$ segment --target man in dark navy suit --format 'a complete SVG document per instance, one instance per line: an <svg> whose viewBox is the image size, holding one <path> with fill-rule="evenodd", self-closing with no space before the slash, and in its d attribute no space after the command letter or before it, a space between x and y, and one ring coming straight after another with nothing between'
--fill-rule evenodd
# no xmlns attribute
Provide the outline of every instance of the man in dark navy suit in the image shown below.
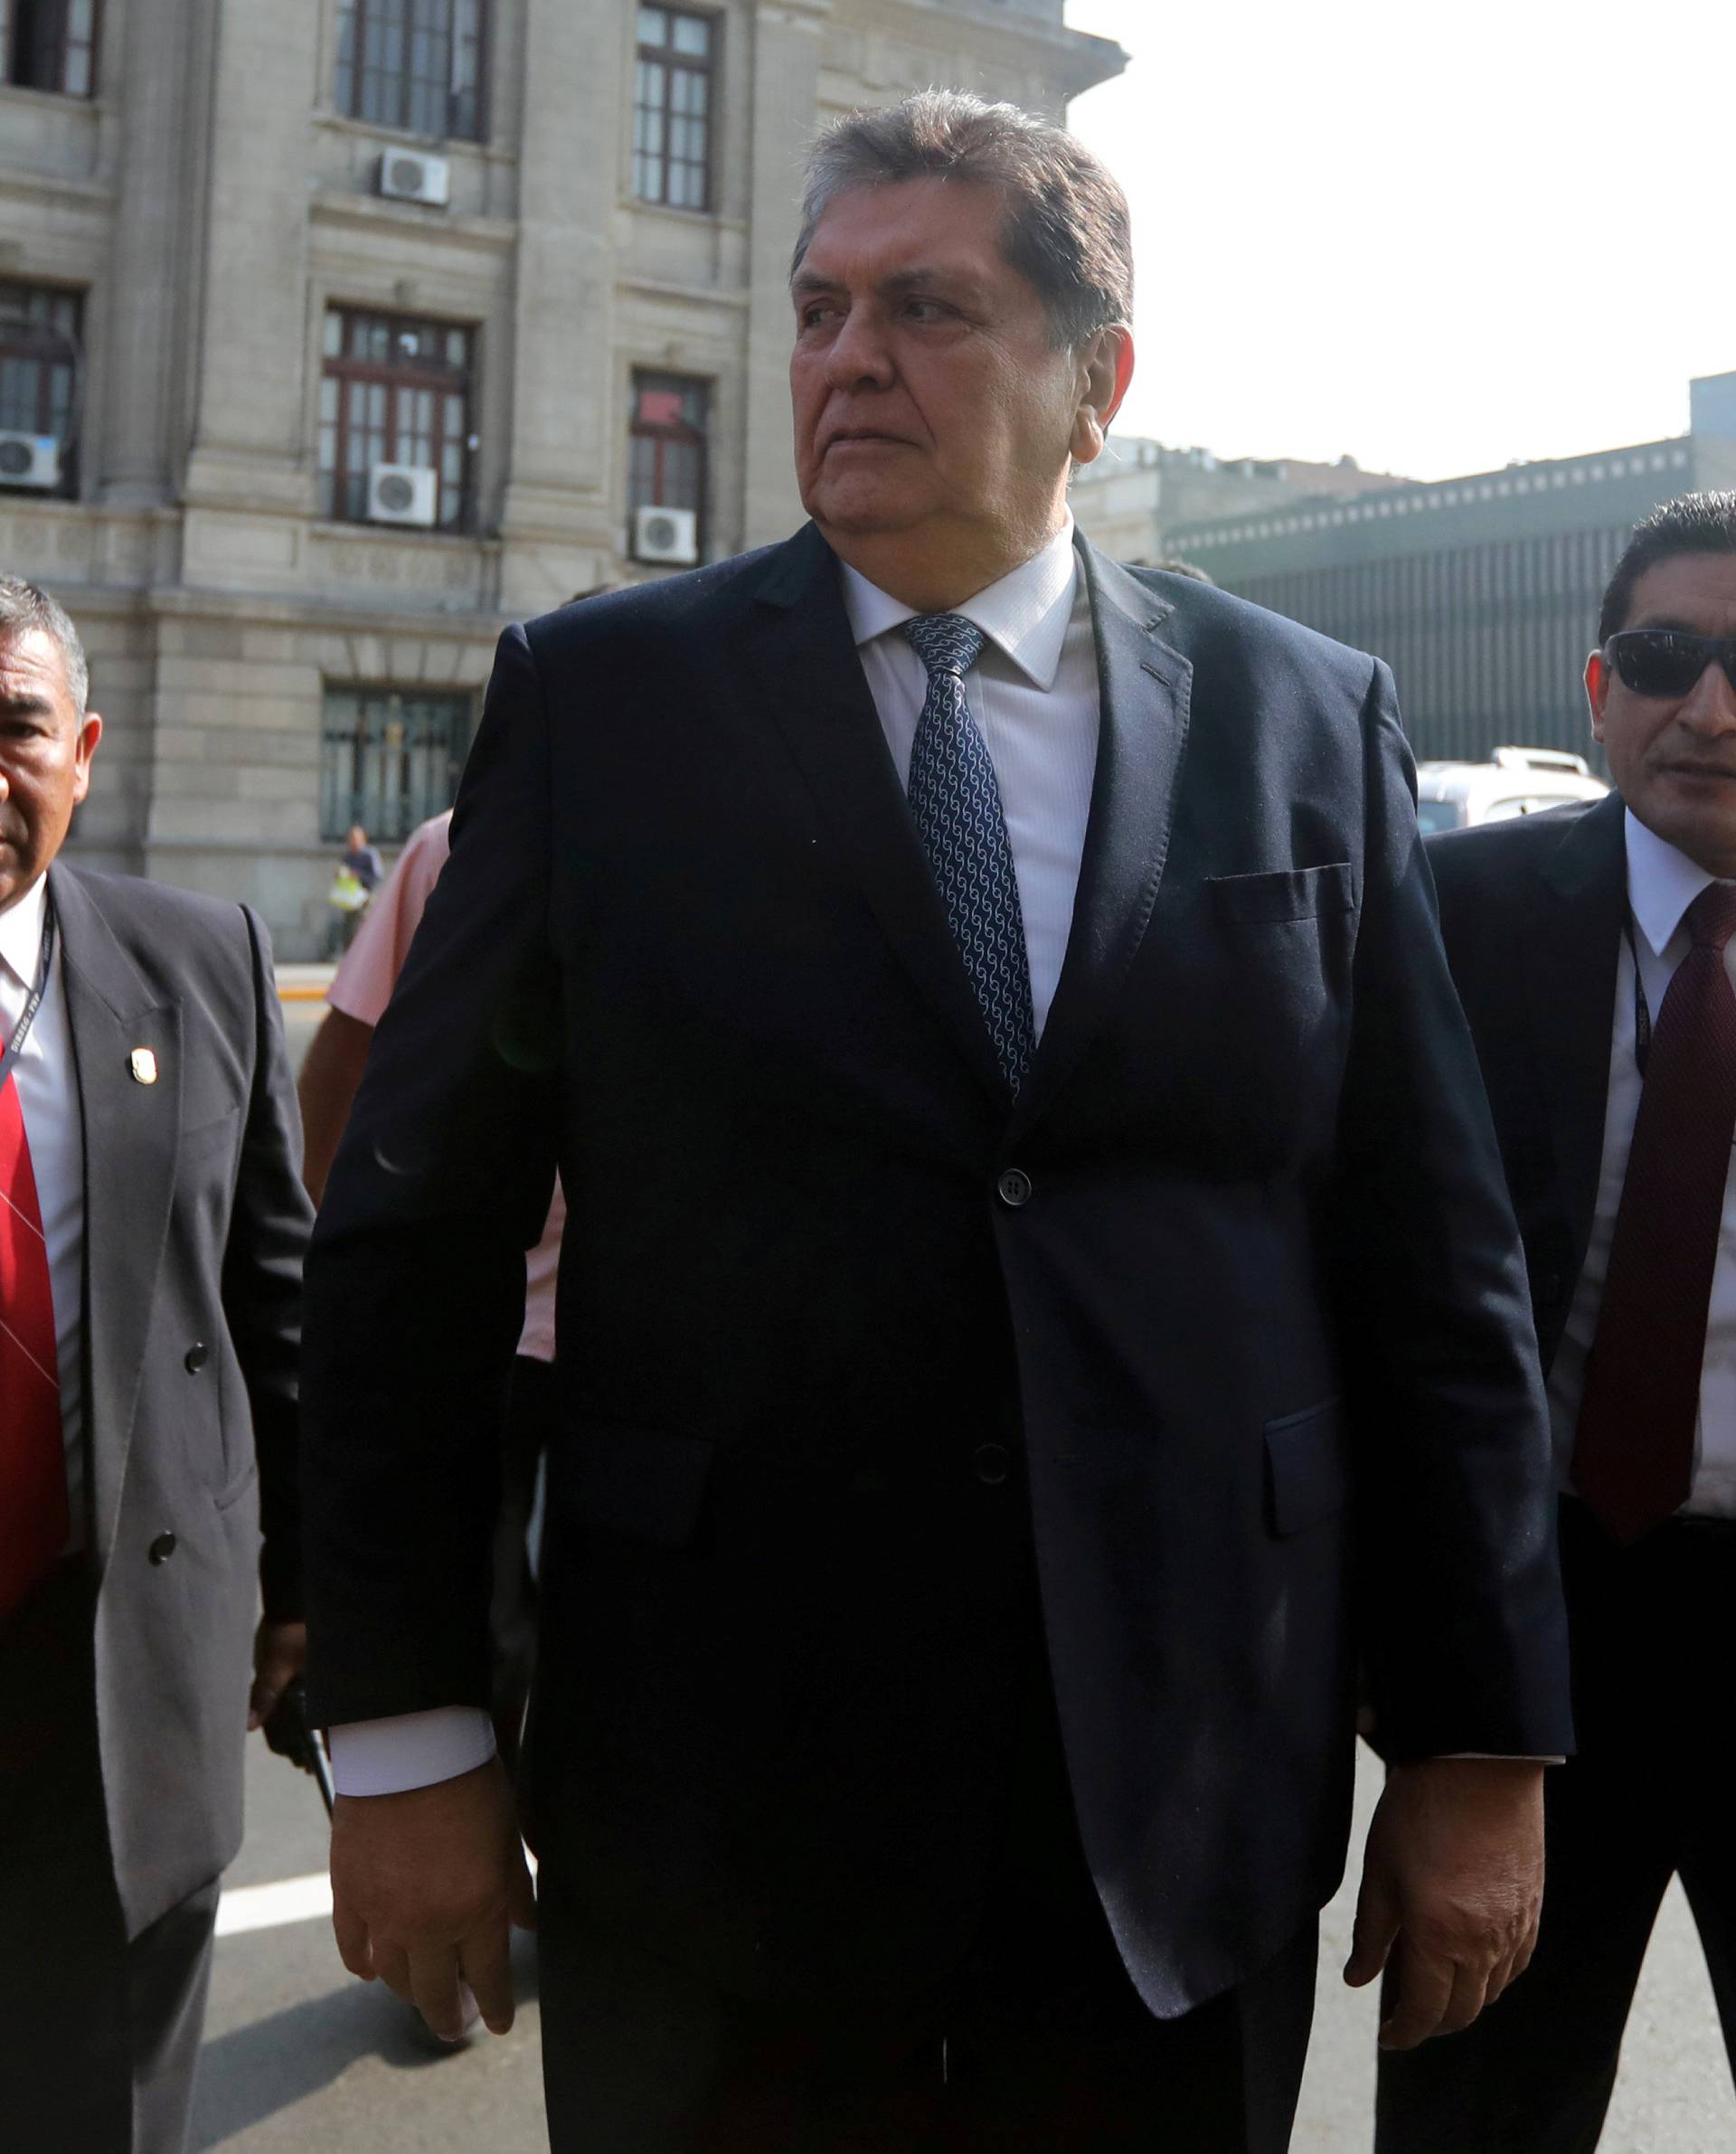
<svg viewBox="0 0 1736 2154"><path fill-rule="evenodd" d="M1579 1754L1548 1779L1550 1885L1535 1966L1520 1989L1465 2036L1382 2064L1379 2144L1383 2154L1590 2154L1600 2137L1630 2002L1664 1891L1679 1873L1699 1924L1729 2046L1736 2056L1736 1877L1730 1828L1730 1724L1722 1658L1736 1606L1736 1199L1731 1183L1736 1090L1736 492L1667 503L1637 529L1607 590L1585 687L1617 789L1600 803L1445 836L1432 846L1448 953L1479 1053L1524 1238L1555 1438Z"/></svg>
<svg viewBox="0 0 1736 2154"><path fill-rule="evenodd" d="M333 1862L340 1948L456 2032L469 1984L491 2026L509 2020L505 1923L529 1898L487 1725L487 1545L501 1386L556 1165L570 1199L527 1821L539 1857L546 2083L554 2145L583 2150L1127 2148L1222 2154L1287 2144L1313 2001L1316 1913L1344 1866L1357 1658L1367 1659L1393 1768L1366 1867L1354 1978L1400 1956L1390 2040L1465 2024L1524 1964L1536 1913L1542 1765L1569 1741L1543 1413L1518 1248L1469 1044L1445 968L1386 669L1187 579L1118 569L1072 531L1067 474L1096 455L1130 374L1130 244L1120 190L1070 137L1010 109L935 92L840 123L815 152L792 283L797 465L812 524L784 545L565 611L505 637L442 878L373 1049L310 1260L307 1488L315 1678L341 1785Z"/></svg>

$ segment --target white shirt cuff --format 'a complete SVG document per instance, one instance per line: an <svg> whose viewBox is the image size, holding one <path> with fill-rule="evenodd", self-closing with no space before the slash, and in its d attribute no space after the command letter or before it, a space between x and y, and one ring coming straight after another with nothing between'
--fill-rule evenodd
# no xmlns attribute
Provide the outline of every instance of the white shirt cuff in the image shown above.
<svg viewBox="0 0 1736 2154"><path fill-rule="evenodd" d="M335 1725L327 1731L335 1790L341 1796L370 1796L401 1792L459 1776L484 1764L496 1753L495 1734L490 1715L480 1708L451 1706Z"/></svg>

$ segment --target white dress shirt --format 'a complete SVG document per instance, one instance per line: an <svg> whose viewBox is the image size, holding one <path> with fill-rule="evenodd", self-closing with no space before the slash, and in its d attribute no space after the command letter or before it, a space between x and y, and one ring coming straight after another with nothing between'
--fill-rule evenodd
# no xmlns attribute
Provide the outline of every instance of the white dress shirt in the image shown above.
<svg viewBox="0 0 1736 2154"><path fill-rule="evenodd" d="M987 641L965 682L966 698L995 768L1024 917L1036 1034L1040 1039L1057 984L1069 937L1094 778L1100 714L1094 636L1070 517L1064 528L1023 565L953 609L982 629ZM379 1794L425 1785L476 1768L495 1752L492 1724L478 1707L448 1707L335 1727L330 1731L335 1784L342 1794ZM904 783L929 677L920 657L897 629L914 611L844 564L842 594L863 671L901 783Z"/></svg>
<svg viewBox="0 0 1736 2154"><path fill-rule="evenodd" d="M72 1076L60 942L57 936L52 968L24 1046L11 1066L23 1116L46 1242L54 1319L71 1526L69 1552L83 1541L82 1365L84 1207L83 1135L78 1093ZM0 915L0 1045L9 1039L36 981L40 963L47 893L46 877L42 877Z"/></svg>
<svg viewBox="0 0 1736 2154"><path fill-rule="evenodd" d="M1637 951L1639 983L1654 1025L1674 972L1691 945L1683 920L1689 905L1715 879L1628 812L1625 820L1628 884L1633 934L1624 938L1618 959L1600 1176L1586 1258L1549 1382L1555 1454L1563 1486L1567 1484L1588 1355L1594 1337L1642 1085L1637 1057L1635 957ZM1686 1513L1736 1517L1736 1186L1728 1179L1709 1304L1693 1480ZM1725 950L1725 964L1736 986L1736 940Z"/></svg>

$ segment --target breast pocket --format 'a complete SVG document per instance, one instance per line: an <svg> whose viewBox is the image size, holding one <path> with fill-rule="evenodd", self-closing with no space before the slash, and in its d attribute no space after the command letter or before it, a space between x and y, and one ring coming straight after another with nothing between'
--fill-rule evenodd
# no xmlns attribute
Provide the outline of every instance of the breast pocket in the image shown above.
<svg viewBox="0 0 1736 2154"><path fill-rule="evenodd" d="M1152 968L1138 1019L1162 1110L1194 1165L1246 1175L1278 1171L1329 1142L1349 1034L1351 974L1357 921L1355 875L1349 863L1211 878L1173 894L1146 936Z"/></svg>
<svg viewBox="0 0 1736 2154"><path fill-rule="evenodd" d="M1222 922L1238 925L1278 925L1353 913L1357 904L1354 874L1350 863L1341 861L1316 866L1205 878L1202 886L1209 907Z"/></svg>

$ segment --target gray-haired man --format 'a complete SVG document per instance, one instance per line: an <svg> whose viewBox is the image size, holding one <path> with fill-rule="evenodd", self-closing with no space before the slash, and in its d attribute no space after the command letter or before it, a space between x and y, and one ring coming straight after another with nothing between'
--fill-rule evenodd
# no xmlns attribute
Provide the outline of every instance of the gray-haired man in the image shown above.
<svg viewBox="0 0 1736 2154"><path fill-rule="evenodd" d="M528 1901L503 1781L486 1758L487 1541L501 1384L555 1166L571 1197L527 1820L539 1856L548 2114L562 2154L860 2149L1274 2150L1287 2144L1313 1997L1316 1913L1344 1863L1356 1655L1370 1662L1394 1770L1369 1856L1355 1975L1402 1947L1391 2040L1465 2023L1524 1960L1536 1910L1540 1754L1567 1746L1543 1418L1517 1244L1468 1043L1444 970L1385 669L1186 579L1120 571L1072 533L1067 473L1095 456L1130 375L1130 245L1120 190L1070 137L1008 109L935 92L838 125L816 150L793 280L796 462L812 524L788 543L508 632L454 824L452 856L377 1040L310 1257L307 1443L313 1667L342 1784L333 1864L340 1947L456 2031L467 1979L492 2026L511 2018L505 1925Z"/></svg>
<svg viewBox="0 0 1736 2154"><path fill-rule="evenodd" d="M72 867L57 858L101 736L78 637L62 609L35 587L0 576L0 2140L23 2154L177 2154L184 2144L203 2011L219 1875L240 1844L243 1733L269 1713L301 1663L294 1460L300 1259L311 1214L298 1178L299 1138L265 930L245 907Z"/></svg>

